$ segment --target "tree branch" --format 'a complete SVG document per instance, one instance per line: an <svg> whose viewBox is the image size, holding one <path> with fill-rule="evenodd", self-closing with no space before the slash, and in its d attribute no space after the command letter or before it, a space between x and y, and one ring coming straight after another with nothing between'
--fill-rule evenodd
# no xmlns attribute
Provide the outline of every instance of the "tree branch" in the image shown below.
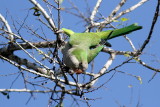
<svg viewBox="0 0 160 107"><path fill-rule="evenodd" d="M41 12L46 20L47 20L49 24L52 28L52 29L55 33L57 30L57 29L53 20L47 13L39 3L35 0L28 0L37 7L38 7L39 11L41 11Z"/></svg>
<svg viewBox="0 0 160 107"><path fill-rule="evenodd" d="M116 16L116 14L120 9L126 2L128 0L121 0L121 1L117 6L111 13L111 14L107 17L111 19L115 14Z"/></svg>
<svg viewBox="0 0 160 107"><path fill-rule="evenodd" d="M125 55L126 54L130 56L137 56L138 52L136 51L132 52L128 51L117 51L107 47L104 47L102 50L102 52L109 53L115 53L117 55Z"/></svg>
<svg viewBox="0 0 160 107"><path fill-rule="evenodd" d="M66 94L77 95L74 93L72 93L72 90L36 90L22 89L0 89L0 92L22 92L35 93L46 93L57 92L55 93L60 92L65 92Z"/></svg>
<svg viewBox="0 0 160 107"><path fill-rule="evenodd" d="M111 53L110 57L106 63L103 67L99 72L100 73L95 74L93 77L93 78L90 82L90 83L85 86L87 87L92 87L98 80L100 76L105 74L107 69L111 66L112 63L115 58L116 54L115 53Z"/></svg>
<svg viewBox="0 0 160 107"><path fill-rule="evenodd" d="M154 17L152 21L152 23L149 34L147 38L144 42L139 51L142 52L145 48L147 44L148 44L151 39L154 28L156 23L159 16L159 12L160 0L158 0L158 1L155 12Z"/></svg>
<svg viewBox="0 0 160 107"><path fill-rule="evenodd" d="M160 69L157 69L148 65L144 62L142 60L138 60L139 63L145 67L151 70L158 72L160 72Z"/></svg>
<svg viewBox="0 0 160 107"><path fill-rule="evenodd" d="M43 77L48 78L52 80L57 81L64 83L66 83L65 80L59 78L54 76L53 73L53 71L51 70L49 71L44 68L42 68L38 66L33 63L31 63L28 61L24 59L22 59L16 56L12 55L8 56L9 57L5 57L1 55L0 54L0 58L3 59L13 65L20 69L24 70L33 74L35 74ZM77 86L77 84L77 83L69 81L67 84L67 85L76 86ZM26 68L22 66L24 64L26 66L30 67L28 68ZM82 86L82 84L78 84L80 86ZM29 70L32 69L34 70Z"/></svg>
<svg viewBox="0 0 160 107"><path fill-rule="evenodd" d="M133 6L129 8L124 11L121 12L116 16L112 18L108 17L107 16L106 20L98 23L93 23L92 27L93 26L96 26L105 25L110 23L119 18L125 14L126 14L133 11L134 10L145 3L146 2L149 0L142 0Z"/></svg>
<svg viewBox="0 0 160 107"><path fill-rule="evenodd" d="M94 8L90 17L91 24L95 23L94 22L94 19L96 15L97 11L98 13L98 8L99 8L102 1L103 0L97 0L97 2Z"/></svg>
<svg viewBox="0 0 160 107"><path fill-rule="evenodd" d="M6 19L5 21L5 19L0 13L0 19L4 24L6 27L7 31L12 33L12 31L9 24L8 23ZM14 36L12 34L8 34L9 36L10 42L13 42L14 40Z"/></svg>

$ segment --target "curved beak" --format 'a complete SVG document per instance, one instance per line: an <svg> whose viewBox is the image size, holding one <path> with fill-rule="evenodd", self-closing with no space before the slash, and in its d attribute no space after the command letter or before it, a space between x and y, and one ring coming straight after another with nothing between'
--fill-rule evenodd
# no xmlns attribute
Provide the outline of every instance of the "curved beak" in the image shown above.
<svg viewBox="0 0 160 107"><path fill-rule="evenodd" d="M77 74L80 74L84 71L80 69L76 69L73 71Z"/></svg>

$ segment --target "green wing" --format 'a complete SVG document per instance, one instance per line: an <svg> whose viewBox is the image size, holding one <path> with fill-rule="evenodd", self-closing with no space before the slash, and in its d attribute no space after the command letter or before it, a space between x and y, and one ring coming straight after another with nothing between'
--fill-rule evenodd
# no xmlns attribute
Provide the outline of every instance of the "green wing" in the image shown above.
<svg viewBox="0 0 160 107"><path fill-rule="evenodd" d="M105 46L100 45L102 46L99 46L95 48L90 50L88 56L88 63L90 63L99 53L103 48Z"/></svg>
<svg viewBox="0 0 160 107"><path fill-rule="evenodd" d="M100 36L101 40L102 39L108 40L122 35L128 34L132 32L137 30L142 29L142 26L138 26L138 24L134 23L136 24L133 24L131 25L120 29L110 30L99 32L95 33Z"/></svg>
<svg viewBox="0 0 160 107"><path fill-rule="evenodd" d="M132 24L132 25L119 29L103 31L101 32L96 32L80 33L76 33L69 29L62 28L62 30L63 30L65 34L67 34L70 38L69 42L72 47L75 48L79 49L82 51L77 51L78 53L75 52L76 55L77 53L77 58L81 59L79 57L79 56L83 56L84 55L80 55L85 53L86 56L87 54L87 59L89 64L98 54L103 48L103 46L102 45L98 46L97 48L96 46L100 44L101 40L102 39L107 40L123 35L130 33L137 30L142 29L142 26L138 26L137 24ZM93 49L91 49L91 47L96 47Z"/></svg>
<svg viewBox="0 0 160 107"><path fill-rule="evenodd" d="M136 23L131 25L120 29L110 30L100 32L96 32L80 33L76 33L69 29L63 28L62 29L66 35L67 34L74 42L74 40L76 41L80 41L81 39L84 43L84 40L88 39L89 40L102 39L107 40L123 35L128 34L132 32L137 30L142 29L142 26L138 26L138 24ZM99 37L94 37L97 36Z"/></svg>

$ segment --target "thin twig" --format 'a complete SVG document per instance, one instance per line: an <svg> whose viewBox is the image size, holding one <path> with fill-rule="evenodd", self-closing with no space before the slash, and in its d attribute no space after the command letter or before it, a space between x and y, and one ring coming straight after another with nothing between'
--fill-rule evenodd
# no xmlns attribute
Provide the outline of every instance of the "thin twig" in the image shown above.
<svg viewBox="0 0 160 107"><path fill-rule="evenodd" d="M57 29L53 20L43 8L36 0L28 0L35 5L37 8L38 6L39 11L41 11L41 12L46 20L47 20L49 24L52 28L52 29L55 33L57 30Z"/></svg>
<svg viewBox="0 0 160 107"><path fill-rule="evenodd" d="M121 12L116 16L111 19L110 17L107 17L105 21L94 23L93 22L92 26L96 26L105 25L110 23L124 15L130 12L131 12L142 5L146 2L150 0L142 0L133 6Z"/></svg>
<svg viewBox="0 0 160 107"><path fill-rule="evenodd" d="M43 67L48 70L50 70L50 68L49 68L40 62L28 52L22 47L21 46L19 43L15 42L25 53L37 63L39 64Z"/></svg>
<svg viewBox="0 0 160 107"><path fill-rule="evenodd" d="M134 51L137 51L133 43L130 39L130 38L125 35L124 36L124 37L129 43Z"/></svg>
<svg viewBox="0 0 160 107"><path fill-rule="evenodd" d="M154 28L156 23L159 16L159 10L160 4L160 0L158 0L158 1L155 12L154 17L152 21L152 23L149 34L147 38L144 42L139 51L141 52L145 49L146 45L150 42Z"/></svg>
<svg viewBox="0 0 160 107"><path fill-rule="evenodd" d="M148 65L144 62L140 60L138 62L145 67L151 70L158 72L160 72L160 69L157 69L152 67Z"/></svg>
<svg viewBox="0 0 160 107"><path fill-rule="evenodd" d="M86 86L88 87L92 87L95 83L96 82L97 82L100 76L105 74L106 70L110 67L112 63L115 58L116 54L115 53L111 53L110 57L106 63L103 67L99 72L100 73L98 73L94 75L92 81Z"/></svg>
<svg viewBox="0 0 160 107"><path fill-rule="evenodd" d="M111 18L115 15L116 15L116 14L120 9L126 2L128 0L121 0L121 1L111 13L108 17Z"/></svg>

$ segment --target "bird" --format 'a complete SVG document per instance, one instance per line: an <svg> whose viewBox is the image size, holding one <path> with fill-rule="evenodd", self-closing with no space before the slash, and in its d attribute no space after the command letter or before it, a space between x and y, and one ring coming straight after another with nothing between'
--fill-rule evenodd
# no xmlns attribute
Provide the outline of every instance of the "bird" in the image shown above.
<svg viewBox="0 0 160 107"><path fill-rule="evenodd" d="M77 33L69 29L63 28L62 29L64 33L68 36L69 36L69 40L66 44L62 50L63 57L63 61L65 65L75 72L76 74L80 74L86 71L88 67L88 64L100 53L104 46L104 44L101 44L101 41L104 40L106 41L120 36L125 35L137 30L142 29L142 26L138 26L138 24L136 23L133 24L123 28L111 30L104 31L98 32L91 32Z"/></svg>

